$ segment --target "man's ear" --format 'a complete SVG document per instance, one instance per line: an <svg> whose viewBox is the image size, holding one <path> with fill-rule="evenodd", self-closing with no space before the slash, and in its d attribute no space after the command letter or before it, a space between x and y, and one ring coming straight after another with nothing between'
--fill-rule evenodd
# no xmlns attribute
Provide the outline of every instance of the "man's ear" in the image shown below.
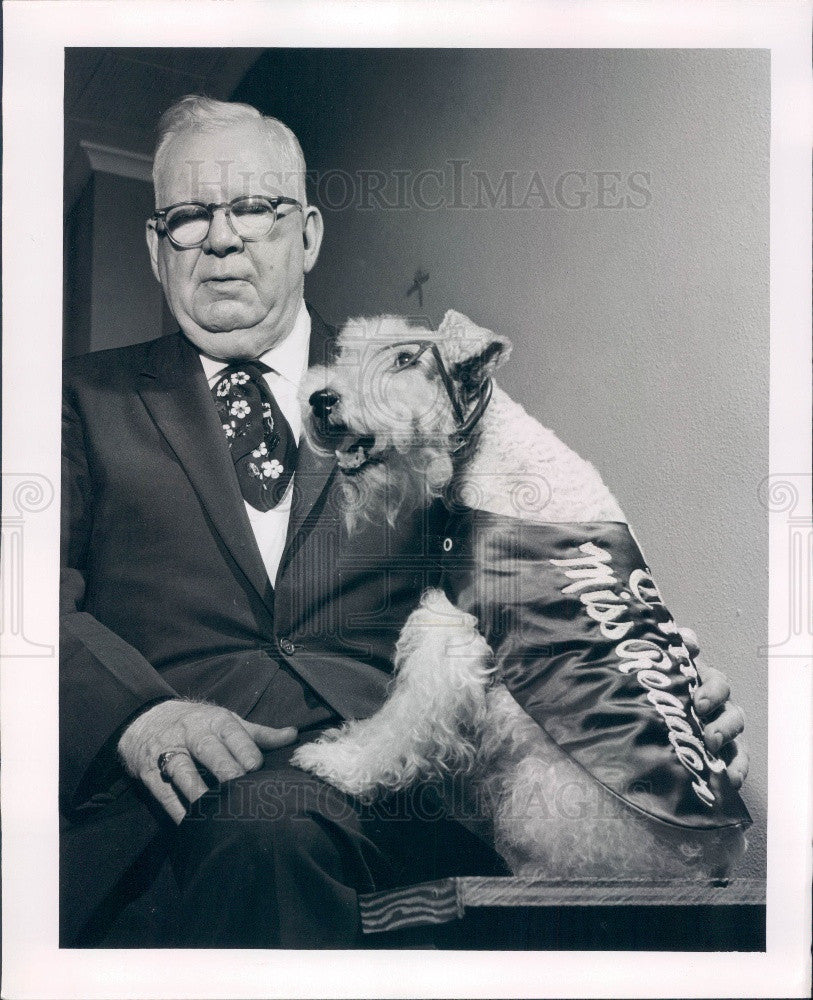
<svg viewBox="0 0 813 1000"><path fill-rule="evenodd" d="M146 224L146 230L145 234L153 273L157 281L161 282L158 261L158 249L159 237L152 220L148 220Z"/></svg>
<svg viewBox="0 0 813 1000"><path fill-rule="evenodd" d="M322 241L324 230L324 223L319 209L314 206L306 206L303 208L304 220L303 233L304 255L303 269L304 273L309 273L317 261Z"/></svg>

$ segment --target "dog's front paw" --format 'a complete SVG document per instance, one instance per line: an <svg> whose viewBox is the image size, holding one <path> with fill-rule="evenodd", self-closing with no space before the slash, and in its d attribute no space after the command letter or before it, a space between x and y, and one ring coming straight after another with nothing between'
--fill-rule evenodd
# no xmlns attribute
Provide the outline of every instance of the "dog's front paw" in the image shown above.
<svg viewBox="0 0 813 1000"><path fill-rule="evenodd" d="M328 730L316 741L299 747L290 758L293 764L321 778L348 795L367 798L379 791L380 777L375 761L370 759L363 746L353 739L345 728Z"/></svg>
<svg viewBox="0 0 813 1000"><path fill-rule="evenodd" d="M300 747L291 755L291 761L295 766L321 777L326 780L331 780L331 776L335 770L336 744L335 739L340 730L329 730L318 740ZM327 742L325 737L330 738L331 742Z"/></svg>

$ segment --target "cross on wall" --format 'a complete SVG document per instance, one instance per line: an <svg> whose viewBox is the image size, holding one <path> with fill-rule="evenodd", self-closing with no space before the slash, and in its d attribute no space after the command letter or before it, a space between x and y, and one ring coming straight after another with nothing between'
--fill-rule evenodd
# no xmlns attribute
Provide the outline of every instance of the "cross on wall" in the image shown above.
<svg viewBox="0 0 813 1000"><path fill-rule="evenodd" d="M419 308L423 308L423 284L427 282L429 278L429 274L418 267L413 278L413 284L407 289L406 298L412 294L417 292L418 298Z"/></svg>

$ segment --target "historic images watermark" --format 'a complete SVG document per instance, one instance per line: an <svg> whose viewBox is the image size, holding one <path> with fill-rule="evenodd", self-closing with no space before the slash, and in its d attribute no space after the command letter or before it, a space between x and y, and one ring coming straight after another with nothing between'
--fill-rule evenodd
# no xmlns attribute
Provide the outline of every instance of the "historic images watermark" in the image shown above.
<svg viewBox="0 0 813 1000"><path fill-rule="evenodd" d="M520 211L640 210L649 208L653 200L653 173L649 170L568 168L554 173L540 170L483 169L468 159L448 159L439 167L385 170L377 168L347 170L339 167L305 172L312 202L328 213L351 210L370 211L506 210ZM189 159L187 163L193 196L207 202L213 189L227 188L271 198L297 190L301 177L291 170L255 172L242 169L238 163L228 160L217 161L217 174L203 174L204 161Z"/></svg>
<svg viewBox="0 0 813 1000"><path fill-rule="evenodd" d="M813 639L813 517L809 503L813 477L809 474L779 474L766 477L759 485L759 500L767 509L771 518L784 520L786 528L787 568L784 577L776 580L778 605L786 610L786 620L783 637L776 642L760 648L759 654L774 657L810 658Z"/></svg>
<svg viewBox="0 0 813 1000"><path fill-rule="evenodd" d="M28 519L46 510L54 500L55 492L53 484L45 475L28 473L2 473L3 493L2 544L0 551L0 589L2 596L0 607L0 637L3 657L48 657L54 655L53 645L36 641L25 634L24 599L26 588L32 584L26 573L25 542L25 524Z"/></svg>
<svg viewBox="0 0 813 1000"><path fill-rule="evenodd" d="M489 822L500 807L505 794L499 783L477 782L470 774L450 772L444 779L427 779L398 791L356 796L340 792L332 786L305 775L287 774L272 775L260 781L233 781L224 785L210 818L216 820L287 820L298 822L316 813L337 821L348 820L354 813L361 818L391 822L410 822L416 819L429 822L447 818L476 822ZM628 805L587 774L562 780L551 767L550 772L524 782L513 790L510 801L511 812L519 821L544 823L616 821L627 814ZM630 783L630 790L642 794L653 793L652 784L642 779ZM606 773L622 779L628 771L623 762L608 766ZM189 823L201 818L193 810L188 818Z"/></svg>
<svg viewBox="0 0 813 1000"><path fill-rule="evenodd" d="M450 159L439 169L381 171L374 169L350 171L335 169L309 174L308 178L318 204L327 211L360 210L414 211L506 209L515 211L558 210L570 211L590 209L609 210L625 209L636 210L648 208L652 200L652 175L650 171L594 170L568 169L552 176L539 171L504 170L497 172L477 168L470 160Z"/></svg>

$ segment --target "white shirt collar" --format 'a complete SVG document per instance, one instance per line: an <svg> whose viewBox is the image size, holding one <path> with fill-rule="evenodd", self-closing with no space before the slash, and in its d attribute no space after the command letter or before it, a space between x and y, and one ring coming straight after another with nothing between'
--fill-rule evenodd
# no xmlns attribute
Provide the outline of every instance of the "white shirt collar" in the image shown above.
<svg viewBox="0 0 813 1000"><path fill-rule="evenodd" d="M265 352L257 359L263 362L283 379L298 387L307 368L311 327L311 320L304 301L302 299L292 330L285 339ZM201 353L200 358L207 380L210 384L223 368L230 364L220 359L213 359Z"/></svg>

